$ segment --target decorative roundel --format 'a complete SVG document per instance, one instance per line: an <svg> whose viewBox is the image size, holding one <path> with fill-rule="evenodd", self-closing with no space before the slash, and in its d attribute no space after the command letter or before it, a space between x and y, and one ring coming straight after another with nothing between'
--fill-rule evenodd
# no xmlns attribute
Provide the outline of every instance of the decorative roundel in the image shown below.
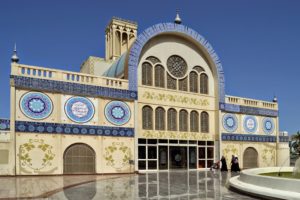
<svg viewBox="0 0 300 200"><path fill-rule="evenodd" d="M257 129L257 122L256 117L252 116L245 116L243 125L245 130L250 133L254 133Z"/></svg>
<svg viewBox="0 0 300 200"><path fill-rule="evenodd" d="M69 119L77 123L85 123L89 121L93 118L95 111L94 105L93 104L89 99L82 97L70 97L72 98L68 99L65 105L65 112Z"/></svg>
<svg viewBox="0 0 300 200"><path fill-rule="evenodd" d="M263 121L263 129L266 134L272 134L274 130L274 124L273 119L269 118L264 118Z"/></svg>
<svg viewBox="0 0 300 200"><path fill-rule="evenodd" d="M39 120L49 117L53 110L53 104L51 100L46 94L38 92L28 92L21 97L20 102L20 107L23 114L32 119Z"/></svg>
<svg viewBox="0 0 300 200"><path fill-rule="evenodd" d="M224 129L228 131L228 132L232 132L236 131L236 130L238 126L237 119L235 115L233 114L225 114L223 117L223 125Z"/></svg>
<svg viewBox="0 0 300 200"><path fill-rule="evenodd" d="M112 101L108 103L105 108L105 116L107 120L113 124L117 125L121 125L125 124L130 120L131 114L130 109L126 103L119 101Z"/></svg>
<svg viewBox="0 0 300 200"><path fill-rule="evenodd" d="M188 68L187 64L185 60L179 56L175 55L171 55L167 60L167 66L168 70L174 77L179 78L180 78L184 77L186 73Z"/></svg>

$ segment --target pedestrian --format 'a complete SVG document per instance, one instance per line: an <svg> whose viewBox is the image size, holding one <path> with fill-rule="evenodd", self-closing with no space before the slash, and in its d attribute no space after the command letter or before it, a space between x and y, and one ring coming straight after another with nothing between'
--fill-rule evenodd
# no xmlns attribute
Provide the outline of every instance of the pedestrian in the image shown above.
<svg viewBox="0 0 300 200"><path fill-rule="evenodd" d="M231 170L232 172L236 172L240 171L239 165L238 158L237 156L232 155L231 166Z"/></svg>
<svg viewBox="0 0 300 200"><path fill-rule="evenodd" d="M227 166L226 160L224 156L222 156L221 159L221 171L228 171Z"/></svg>

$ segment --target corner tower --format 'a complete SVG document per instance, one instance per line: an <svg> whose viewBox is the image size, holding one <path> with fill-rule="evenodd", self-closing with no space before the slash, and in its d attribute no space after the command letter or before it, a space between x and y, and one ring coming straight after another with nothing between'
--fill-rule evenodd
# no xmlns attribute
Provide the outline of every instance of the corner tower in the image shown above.
<svg viewBox="0 0 300 200"><path fill-rule="evenodd" d="M105 37L106 41L106 52L105 59L108 60L115 60L119 57L130 48L131 45L135 40L137 36L137 23L132 21L121 19L122 18L113 17L112 19L106 28L106 33Z"/></svg>

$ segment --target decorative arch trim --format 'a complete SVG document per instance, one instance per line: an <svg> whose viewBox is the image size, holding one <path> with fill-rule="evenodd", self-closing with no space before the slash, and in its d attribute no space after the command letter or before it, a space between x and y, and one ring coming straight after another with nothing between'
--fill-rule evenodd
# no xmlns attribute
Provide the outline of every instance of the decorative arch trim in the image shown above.
<svg viewBox="0 0 300 200"><path fill-rule="evenodd" d="M137 75L137 71L139 59L140 55L145 44L152 38L160 34L165 33L178 33L183 34L188 36L205 48L214 63L216 67L218 81L219 95L219 99L220 103L225 103L225 81L223 69L221 62L217 54L214 50L211 44L202 36L194 30L186 26L180 24L170 23L159 23L148 28L138 36L136 40L130 49L128 61L128 69L127 73L129 82L129 90L137 91L138 85L137 79L138 79Z"/></svg>

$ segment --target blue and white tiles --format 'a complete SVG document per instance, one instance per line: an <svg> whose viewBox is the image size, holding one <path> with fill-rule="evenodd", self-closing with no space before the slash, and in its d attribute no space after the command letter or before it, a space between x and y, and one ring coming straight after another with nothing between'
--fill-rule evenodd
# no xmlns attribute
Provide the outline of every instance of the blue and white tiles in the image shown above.
<svg viewBox="0 0 300 200"><path fill-rule="evenodd" d="M129 107L126 103L119 101L110 101L105 107L105 116L108 121L113 124L119 126L126 124L130 119L131 117L131 112Z"/></svg>
<svg viewBox="0 0 300 200"><path fill-rule="evenodd" d="M53 110L53 104L51 100L46 94L38 92L28 92L23 95L20 100L20 108L23 114L29 118L32 119L37 120L41 120L46 118L50 116Z"/></svg>

